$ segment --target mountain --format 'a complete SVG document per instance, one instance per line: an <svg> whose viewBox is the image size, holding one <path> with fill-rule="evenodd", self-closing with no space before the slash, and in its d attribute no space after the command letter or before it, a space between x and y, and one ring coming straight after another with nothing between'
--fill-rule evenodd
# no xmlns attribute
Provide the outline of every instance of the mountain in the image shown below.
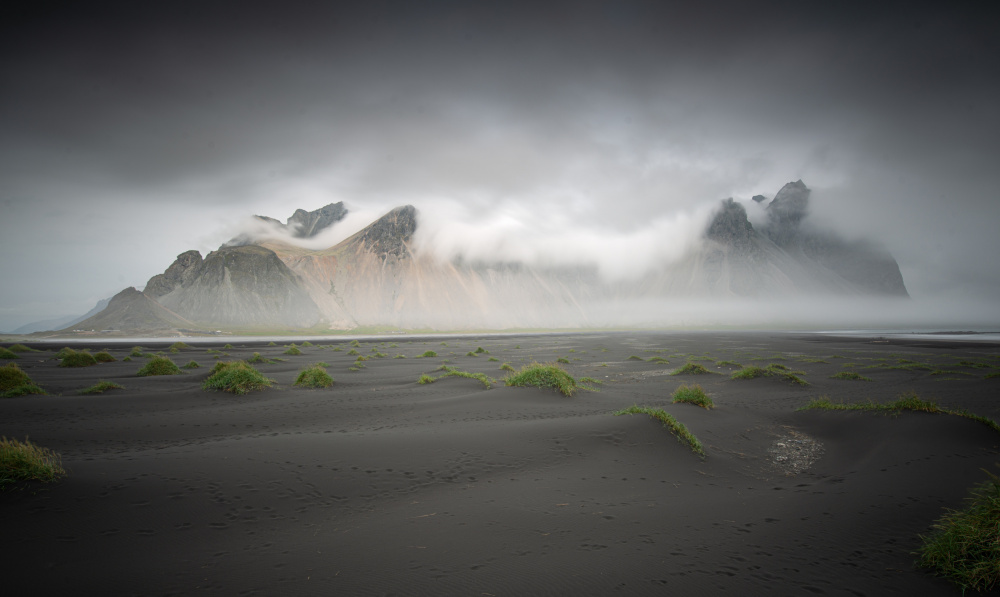
<svg viewBox="0 0 1000 597"><path fill-rule="evenodd" d="M267 240L277 235L289 235L295 238L311 238L345 218L348 211L342 202L329 204L311 212L300 209L296 209L292 216L283 224L279 220L266 216L257 215L253 216L255 220L268 225L259 230L245 232L226 242L223 246L239 246L257 243Z"/></svg>
<svg viewBox="0 0 1000 597"><path fill-rule="evenodd" d="M191 321L213 326L304 328L313 326L319 318L319 310L302 287L298 278L271 250L257 245L231 246L210 253L203 261L198 251L189 251L181 254L163 274L155 276L147 283L146 296Z"/></svg>
<svg viewBox="0 0 1000 597"><path fill-rule="evenodd" d="M133 292L127 295L176 327L164 312L186 321L186 326L237 329L350 329L362 326L389 326L408 329L542 328L607 325L620 320L622 305L647 305L652 314L668 309L672 301L742 297L771 298L839 296L908 297L897 263L887 249L871 241L848 242L812 222L809 215L810 191L801 180L786 184L769 202L763 195L754 195L751 207L764 210L763 221L754 227L743 204L731 199L723 200L698 240L681 257L652 269L639 279L610 283L601 277L595 266L537 267L515 261L475 262L458 259L445 262L412 246L419 223L418 210L409 205L396 208L336 245L318 251L296 245L296 238L313 235L342 219L346 211L340 203L311 212L297 210L286 224L270 221L290 232L236 244L228 243L203 259L198 251L183 252L165 271L149 279L142 299ZM101 328L122 328L132 324L111 301ZM149 326L148 317L136 323Z"/></svg>
<svg viewBox="0 0 1000 597"><path fill-rule="evenodd" d="M72 329L94 330L149 331L194 327L193 323L167 309L154 300L131 286L120 292L109 300L107 307L97 314L66 328L66 332Z"/></svg>

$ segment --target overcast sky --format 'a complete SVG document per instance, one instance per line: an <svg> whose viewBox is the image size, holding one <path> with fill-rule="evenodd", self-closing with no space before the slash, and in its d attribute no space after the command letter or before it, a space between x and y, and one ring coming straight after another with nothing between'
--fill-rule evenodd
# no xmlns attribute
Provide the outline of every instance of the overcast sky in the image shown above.
<svg viewBox="0 0 1000 597"><path fill-rule="evenodd" d="M724 197L773 196L785 182L801 179L812 188L813 219L848 235L878 237L893 251L914 300L952 295L1000 305L1000 28L993 16L972 6L925 9L914 4L778 3L607 2L513 3L429 2L277 3L269 10L202 2L78 2L71 5L26 1L0 14L0 309L0 331L42 318L80 314L127 286L140 286L188 249L213 250L232 235L234 223L253 212L285 220L297 207L311 210L341 200L357 213L376 215L400 204L414 204L442 230L519 230L521 234L577 229L581 243L661 238L690 224Z"/></svg>

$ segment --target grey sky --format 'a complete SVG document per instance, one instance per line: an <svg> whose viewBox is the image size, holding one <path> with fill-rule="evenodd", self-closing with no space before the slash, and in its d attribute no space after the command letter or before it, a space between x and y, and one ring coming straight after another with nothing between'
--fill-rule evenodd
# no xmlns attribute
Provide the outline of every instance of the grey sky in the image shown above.
<svg viewBox="0 0 1000 597"><path fill-rule="evenodd" d="M142 285L186 249L212 250L227 239L234 222L253 212L284 219L296 208L312 209L339 200L367 214L411 202L442 229L450 213L465 227L514 218L538 233L570 226L580 241L651 234L651 222L682 221L727 196L773 195L785 182L802 178L813 190L813 217L845 234L877 236L894 252L913 297L956 296L1000 304L999 166L1000 162L1000 31L991 16L974 8L924 9L910 3L802 8L804 3L770 3L569 2L483 7L464 2L281 3L271 10L203 3L75 3L25 2L0 18L0 236L7 257L0 262L0 330L41 318L81 313L127 285Z"/></svg>

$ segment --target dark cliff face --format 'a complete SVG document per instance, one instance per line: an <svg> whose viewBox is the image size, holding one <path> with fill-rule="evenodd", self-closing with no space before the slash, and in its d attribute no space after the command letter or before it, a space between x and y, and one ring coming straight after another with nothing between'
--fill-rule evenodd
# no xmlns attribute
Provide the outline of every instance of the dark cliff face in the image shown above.
<svg viewBox="0 0 1000 597"><path fill-rule="evenodd" d="M310 238L337 222L341 221L349 213L341 201L335 204L329 204L319 209L309 212L298 208L288 220L286 227L293 231L294 236L301 238Z"/></svg>
<svg viewBox="0 0 1000 597"><path fill-rule="evenodd" d="M802 181L798 180L784 185L767 207L768 223L763 232L773 241L780 246L784 246L794 241L798 235L800 223L808 214L809 197L811 192Z"/></svg>
<svg viewBox="0 0 1000 597"><path fill-rule="evenodd" d="M197 276L197 273L203 262L201 254L196 250L191 250L178 255L174 263L163 273L152 277L148 282L143 293L154 299L167 294L178 287L184 285Z"/></svg>
<svg viewBox="0 0 1000 597"><path fill-rule="evenodd" d="M748 219L745 207L730 198L723 201L721 209L716 213L706 232L706 237L721 244L733 247L736 251L747 252L755 251L756 247L754 240L756 234Z"/></svg>
<svg viewBox="0 0 1000 597"><path fill-rule="evenodd" d="M406 253L405 243L409 241L416 229L416 210L411 204L393 210L355 235L357 242L363 243L368 250L383 257L392 255L398 258L403 257Z"/></svg>

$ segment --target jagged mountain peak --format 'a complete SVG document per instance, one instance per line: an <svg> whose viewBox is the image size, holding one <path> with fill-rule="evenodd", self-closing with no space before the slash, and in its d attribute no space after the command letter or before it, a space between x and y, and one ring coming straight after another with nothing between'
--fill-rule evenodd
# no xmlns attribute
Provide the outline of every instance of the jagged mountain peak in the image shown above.
<svg viewBox="0 0 1000 597"><path fill-rule="evenodd" d="M706 232L706 237L722 244L732 246L742 250L749 250L753 247L754 229L748 219L746 210L742 205L731 198L722 201L721 208L714 216Z"/></svg>
<svg viewBox="0 0 1000 597"><path fill-rule="evenodd" d="M406 245L417 228L416 209L411 205L405 205L392 210L342 243L352 245L362 244L371 252L380 255L402 257L407 253Z"/></svg>
<svg viewBox="0 0 1000 597"><path fill-rule="evenodd" d="M293 230L293 235L299 238L310 238L337 222L342 221L349 211L344 207L343 201L329 204L311 212L298 208L287 221L286 228Z"/></svg>

